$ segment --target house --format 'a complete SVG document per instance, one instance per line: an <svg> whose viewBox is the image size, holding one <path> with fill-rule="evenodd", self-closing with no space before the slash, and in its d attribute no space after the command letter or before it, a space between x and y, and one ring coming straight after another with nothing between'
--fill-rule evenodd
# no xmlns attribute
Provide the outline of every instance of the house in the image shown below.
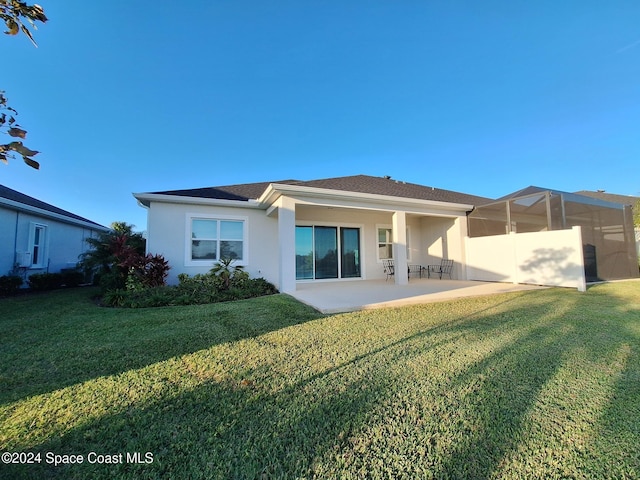
<svg viewBox="0 0 640 480"><path fill-rule="evenodd" d="M352 281L384 278L383 260L393 258L397 272L407 271L410 265L438 264L443 258L454 259L453 279L474 279L470 273L482 277L483 270L468 259L485 257L473 253L480 248L469 237L468 216L477 206L491 203L492 199L380 177L358 175L307 181L292 180L134 194L140 205L148 209L147 252L163 255L171 265L169 283L176 283L178 274L206 273L220 258L232 258L251 275L263 277L277 285L282 292L294 292L298 282ZM558 249L558 242L571 242L568 247L560 251L566 267L558 278L542 278L541 284L561 284L569 276L571 286L584 287L582 246L579 232L528 240L531 256L547 240L550 249ZM510 261L517 257L501 251L489 269L495 270L503 259ZM492 279L517 282L517 278L508 272L493 275ZM409 282L408 275L394 275L395 282L401 284ZM499 269L514 270L512 265Z"/></svg>
<svg viewBox="0 0 640 480"><path fill-rule="evenodd" d="M31 197L0 184L0 275L12 274L18 273L26 277L36 273L57 273L63 269L75 267L79 260L79 255L87 251L89 246L86 242L87 238L96 237L98 233L109 231L109 229L92 221Z"/></svg>
<svg viewBox="0 0 640 480"><path fill-rule="evenodd" d="M457 260L455 276L462 277L463 242L467 227L466 214L476 204L489 199L456 192L398 181L388 178L359 175L310 181L287 180L206 188L134 194L138 201L148 209L148 251L161 254L172 264L169 281L175 283L178 273L196 274L208 271L218 258L232 257L253 276L261 276L277 285L282 292L295 291L297 281L316 281L385 278L381 267L383 259L394 257L398 269L406 269L408 264L426 264L438 262L443 256ZM406 282L407 278L399 274L395 281Z"/></svg>

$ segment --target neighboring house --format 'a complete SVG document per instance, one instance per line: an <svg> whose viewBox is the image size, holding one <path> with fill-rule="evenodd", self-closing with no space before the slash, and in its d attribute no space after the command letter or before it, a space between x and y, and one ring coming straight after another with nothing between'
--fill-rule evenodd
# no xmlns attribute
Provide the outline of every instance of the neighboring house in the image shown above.
<svg viewBox="0 0 640 480"><path fill-rule="evenodd" d="M1 185L0 186L0 275L11 273L18 273L27 277L34 273L55 273L67 268L75 267L79 260L79 256L89 248L86 238L96 237L99 232L105 232L109 229L94 222Z"/></svg>
<svg viewBox="0 0 640 480"><path fill-rule="evenodd" d="M453 279L470 279L469 271L479 272L479 268L469 268L469 244L467 215L477 206L494 201L487 198L394 180L390 178L358 175L309 181L287 180L194 189L133 194L139 203L148 209L147 252L163 255L170 263L169 283L176 283L178 274L206 273L220 258L234 258L250 275L263 277L277 285L282 292L294 292L298 282L348 281L385 278L383 260L393 258L397 272L406 272L409 265L439 264L442 258L454 259ZM572 276L582 264L582 245L573 246L569 272ZM408 283L407 275L395 274L395 283ZM508 252L500 252L500 256L509 259L516 258ZM508 275L502 275L503 281L517 281ZM552 249L558 239L549 237Z"/></svg>

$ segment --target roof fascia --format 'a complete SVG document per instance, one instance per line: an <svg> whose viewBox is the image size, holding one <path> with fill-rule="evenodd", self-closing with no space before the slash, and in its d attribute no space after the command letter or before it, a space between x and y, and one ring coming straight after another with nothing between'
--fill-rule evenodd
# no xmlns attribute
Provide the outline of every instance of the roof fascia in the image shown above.
<svg viewBox="0 0 640 480"><path fill-rule="evenodd" d="M257 201L267 207L272 205L279 197L283 195L295 197L312 197L345 201L354 203L354 207L357 207L357 203L365 203L388 204L390 208L403 206L408 207L423 207L428 206L446 210L469 211L473 209L474 205L402 197L329 189L296 185L280 184L270 184Z"/></svg>
<svg viewBox="0 0 640 480"><path fill-rule="evenodd" d="M265 207L255 200L251 199L244 201L207 198L173 195L146 193L134 193L133 195L143 207L149 208L151 202L197 205L220 206L263 209Z"/></svg>
<svg viewBox="0 0 640 480"><path fill-rule="evenodd" d="M110 230L109 228L89 221L85 221L66 216L61 214L22 203L5 198L0 197L0 206L4 206L19 211L31 213L40 216L79 226L97 230L105 231L105 232Z"/></svg>

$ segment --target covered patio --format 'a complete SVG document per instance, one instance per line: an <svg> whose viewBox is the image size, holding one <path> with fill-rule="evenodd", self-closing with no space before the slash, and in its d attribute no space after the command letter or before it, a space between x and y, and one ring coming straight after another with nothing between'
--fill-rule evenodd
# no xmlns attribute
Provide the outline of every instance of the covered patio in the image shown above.
<svg viewBox="0 0 640 480"><path fill-rule="evenodd" d="M369 309L399 306L443 301L457 298L478 296L509 292L546 288L534 285L522 285L507 283L437 279L412 278L408 284L401 285L394 282L376 279L347 282L342 281L330 282L299 283L296 290L289 293L298 300L313 307L323 313L337 313Z"/></svg>

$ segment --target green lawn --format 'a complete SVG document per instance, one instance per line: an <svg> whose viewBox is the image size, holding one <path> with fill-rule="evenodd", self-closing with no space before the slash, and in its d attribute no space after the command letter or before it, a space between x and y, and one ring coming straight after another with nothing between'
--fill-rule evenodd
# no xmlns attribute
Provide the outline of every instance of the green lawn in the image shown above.
<svg viewBox="0 0 640 480"><path fill-rule="evenodd" d="M0 464L1 478L355 478L640 478L640 281L595 285L586 294L566 289L539 290L408 307L323 316L283 295L212 305L131 310L99 308L90 301L93 290L72 290L0 300L0 451L40 453L40 463L22 466ZM82 455L83 464L52 465L53 455ZM134 452L153 463L129 463ZM123 463L89 463L100 459Z"/></svg>

